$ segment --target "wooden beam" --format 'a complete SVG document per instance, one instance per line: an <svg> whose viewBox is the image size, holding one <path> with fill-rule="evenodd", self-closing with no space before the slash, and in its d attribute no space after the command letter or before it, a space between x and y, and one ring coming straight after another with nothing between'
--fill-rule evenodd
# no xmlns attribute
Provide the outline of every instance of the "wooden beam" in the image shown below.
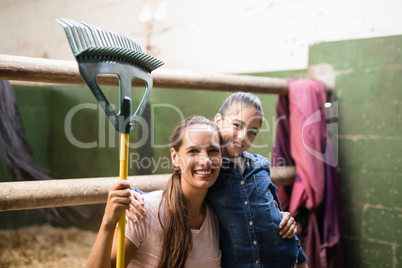
<svg viewBox="0 0 402 268"><path fill-rule="evenodd" d="M218 74L193 72L181 70L171 70L162 68L154 71L153 74L154 87L162 88L185 89L207 90L218 91L244 91L257 93L261 93L285 95L288 93L288 82L284 79L243 75ZM85 84L79 73L77 62L72 61L15 56L5 55L0 55L0 80L7 80L67 84ZM118 81L115 75L100 75L97 82L101 85L118 85ZM133 86L144 86L139 80L133 80Z"/></svg>
<svg viewBox="0 0 402 268"><path fill-rule="evenodd" d="M109 177L105 178L67 179L61 179L38 181L30 181L4 182L0 183L0 211L18 210L79 205L105 203L107 199L108 190L114 183L118 181L118 177ZM145 175L129 177L128 180L132 186L147 192L163 189L170 177L170 173L160 175ZM280 168L271 168L271 173L272 181L277 185L292 185L296 171L294 167L282 167Z"/></svg>

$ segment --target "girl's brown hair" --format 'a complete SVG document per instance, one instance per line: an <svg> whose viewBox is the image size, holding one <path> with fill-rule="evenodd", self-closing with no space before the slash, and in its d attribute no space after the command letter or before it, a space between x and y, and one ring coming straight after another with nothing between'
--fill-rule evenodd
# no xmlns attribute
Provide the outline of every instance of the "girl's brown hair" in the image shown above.
<svg viewBox="0 0 402 268"><path fill-rule="evenodd" d="M227 115L227 113L231 111L230 110L234 104L238 104L243 106L246 108L254 108L263 118L263 109L261 101L258 97L250 93L246 92L237 92L232 94L224 101L224 102L222 106L219 111L219 113L223 116Z"/></svg>
<svg viewBox="0 0 402 268"><path fill-rule="evenodd" d="M158 217L163 229L163 245L161 251L161 258L158 265L159 268L176 268L184 267L188 256L192 248L192 236L189 224L188 211L188 205L181 188L181 174L179 170L175 169L163 193L159 208ZM188 127L195 124L200 124L210 126L215 129L219 137L220 144L222 144L223 140L218 127L211 121L201 116L192 116L182 121L173 131L170 137L170 141L171 147L178 152L183 142L184 131Z"/></svg>

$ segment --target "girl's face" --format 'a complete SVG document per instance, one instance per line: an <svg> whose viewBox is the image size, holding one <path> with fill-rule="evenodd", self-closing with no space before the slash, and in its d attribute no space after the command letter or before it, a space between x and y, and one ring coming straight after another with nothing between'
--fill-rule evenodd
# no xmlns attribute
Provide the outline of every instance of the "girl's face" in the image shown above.
<svg viewBox="0 0 402 268"><path fill-rule="evenodd" d="M183 191L187 189L198 189L200 188L207 189L213 185L218 177L221 165L222 157L220 146L219 136L216 129L215 129L210 126L199 124L195 124L188 127L184 130L182 144L178 151L171 147L171 155L173 163L181 168L181 183Z"/></svg>
<svg viewBox="0 0 402 268"><path fill-rule="evenodd" d="M231 107L226 115L217 114L215 118L215 122L219 127L224 140L223 151L223 155L229 158L233 158L241 155L241 153L247 150L251 145L254 141L261 127L262 118L260 114L253 108L245 108L241 109L236 107L238 105L234 105Z"/></svg>

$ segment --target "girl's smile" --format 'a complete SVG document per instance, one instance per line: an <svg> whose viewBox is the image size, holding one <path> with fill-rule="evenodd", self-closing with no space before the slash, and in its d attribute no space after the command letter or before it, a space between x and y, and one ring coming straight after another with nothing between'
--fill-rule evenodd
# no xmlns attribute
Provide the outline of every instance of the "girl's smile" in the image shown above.
<svg viewBox="0 0 402 268"><path fill-rule="evenodd" d="M262 119L260 114L253 108L236 109L236 105L234 105L227 114L223 116L218 113L215 118L215 122L220 129L224 140L223 151L223 155L229 158L233 158L240 155L249 148L254 141L259 130L261 126Z"/></svg>

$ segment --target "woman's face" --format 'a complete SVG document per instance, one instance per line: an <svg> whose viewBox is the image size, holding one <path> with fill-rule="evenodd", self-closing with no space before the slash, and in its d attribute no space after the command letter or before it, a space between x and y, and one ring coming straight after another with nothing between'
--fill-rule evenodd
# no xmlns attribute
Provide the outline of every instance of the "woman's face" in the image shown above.
<svg viewBox="0 0 402 268"><path fill-rule="evenodd" d="M195 124L188 127L184 130L182 144L178 151L175 151L172 147L171 152L172 160L175 165L180 167L181 171L182 185L183 191L186 189L207 189L214 184L219 174L222 158L220 147L218 131L214 128L210 126L201 124Z"/></svg>

